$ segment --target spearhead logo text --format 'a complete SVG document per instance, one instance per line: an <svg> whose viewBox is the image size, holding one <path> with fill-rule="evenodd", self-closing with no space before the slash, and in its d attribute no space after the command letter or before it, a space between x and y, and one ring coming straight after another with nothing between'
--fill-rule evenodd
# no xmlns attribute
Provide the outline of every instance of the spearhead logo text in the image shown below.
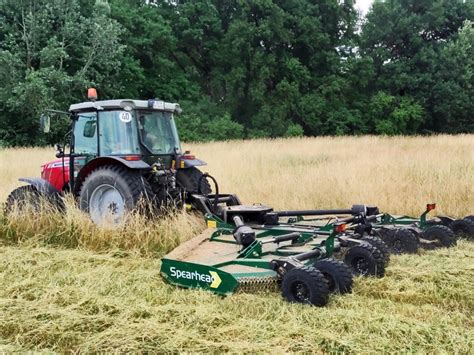
<svg viewBox="0 0 474 355"><path fill-rule="evenodd" d="M210 288L218 288L221 282L221 279L218 274L214 271L210 271L209 274L203 274L196 271L191 272L189 271L178 270L174 267L171 267L170 270L171 276L180 279L196 280L202 282L210 283Z"/></svg>

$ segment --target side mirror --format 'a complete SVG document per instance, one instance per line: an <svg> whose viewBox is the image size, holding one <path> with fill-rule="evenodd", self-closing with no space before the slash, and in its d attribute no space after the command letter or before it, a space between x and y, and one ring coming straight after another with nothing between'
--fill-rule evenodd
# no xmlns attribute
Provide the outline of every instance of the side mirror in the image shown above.
<svg viewBox="0 0 474 355"><path fill-rule="evenodd" d="M40 128L43 133L49 133L50 131L50 116L49 116L46 114L42 114L40 117Z"/></svg>
<svg viewBox="0 0 474 355"><path fill-rule="evenodd" d="M85 137L90 138L94 137L96 129L96 121L87 121L84 126L83 135Z"/></svg>

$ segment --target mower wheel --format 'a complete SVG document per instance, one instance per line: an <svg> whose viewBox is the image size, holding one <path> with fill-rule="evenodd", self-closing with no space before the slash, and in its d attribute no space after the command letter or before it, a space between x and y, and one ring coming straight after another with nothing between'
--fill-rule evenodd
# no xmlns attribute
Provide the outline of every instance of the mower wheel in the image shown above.
<svg viewBox="0 0 474 355"><path fill-rule="evenodd" d="M435 241L434 246L437 247L451 247L456 245L456 237L453 231L449 228L445 226L441 225L436 225L426 228L421 234L421 238L431 241Z"/></svg>
<svg viewBox="0 0 474 355"><path fill-rule="evenodd" d="M187 192L191 192L198 193L199 191L198 185L200 179L203 174L200 170L194 167L190 167L192 168L179 169L176 176L179 183ZM205 195L211 194L212 190L208 180L204 178L201 182L201 193Z"/></svg>
<svg viewBox="0 0 474 355"><path fill-rule="evenodd" d="M322 273L316 269L312 267L303 266L292 269L283 275L281 285L282 296L290 302L297 303L310 304L316 306L323 306L327 304L329 296L329 290L327 281Z"/></svg>
<svg viewBox="0 0 474 355"><path fill-rule="evenodd" d="M79 201L80 209L90 214L94 223L98 224L102 224L106 223L116 225L122 222L126 213L140 207L140 201L150 202L154 200L154 195L150 185L139 172L131 170L119 165L106 165L93 170L85 179L80 190ZM142 206L146 209L149 206Z"/></svg>
<svg viewBox="0 0 474 355"><path fill-rule="evenodd" d="M41 194L34 186L30 185L25 185L17 188L12 191L7 198L5 205L5 214L8 214L12 212L16 209L20 211L24 211L29 210L33 212L37 212L40 210L41 202Z"/></svg>
<svg viewBox="0 0 474 355"><path fill-rule="evenodd" d="M377 248L382 254L384 259L384 265L387 266L390 260L390 252L387 245L385 243L380 237L374 236L364 236L361 240L366 242Z"/></svg>
<svg viewBox="0 0 474 355"><path fill-rule="evenodd" d="M362 243L354 246L349 249L345 256L344 262L351 268L355 275L383 277L385 272L385 265L383 256L380 250L366 242L362 242Z"/></svg>
<svg viewBox="0 0 474 355"><path fill-rule="evenodd" d="M350 293L352 289L353 279L352 273L347 265L341 261L333 259L322 259L314 263L313 267L320 271L324 276L328 283L329 292L333 293L337 293L341 294Z"/></svg>
<svg viewBox="0 0 474 355"><path fill-rule="evenodd" d="M399 228L390 236L390 240L388 244L391 250L395 254L401 254L405 253L412 254L416 253L419 249L420 245L419 237L412 230L404 228Z"/></svg>
<svg viewBox="0 0 474 355"><path fill-rule="evenodd" d="M463 218L465 219L459 219L452 222L449 226L449 227L454 233L458 239L460 237L468 239L474 239L474 220L471 220L467 218Z"/></svg>

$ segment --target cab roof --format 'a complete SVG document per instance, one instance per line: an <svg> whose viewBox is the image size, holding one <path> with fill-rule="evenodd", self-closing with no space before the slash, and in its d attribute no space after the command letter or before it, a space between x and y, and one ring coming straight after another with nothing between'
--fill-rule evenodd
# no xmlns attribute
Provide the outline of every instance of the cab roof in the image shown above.
<svg viewBox="0 0 474 355"><path fill-rule="evenodd" d="M179 114L182 111L178 103L170 103L159 100L141 100L119 99L113 100L89 101L70 105L69 111L74 113L79 112L100 110L123 109L128 106L134 109L142 109L171 112Z"/></svg>

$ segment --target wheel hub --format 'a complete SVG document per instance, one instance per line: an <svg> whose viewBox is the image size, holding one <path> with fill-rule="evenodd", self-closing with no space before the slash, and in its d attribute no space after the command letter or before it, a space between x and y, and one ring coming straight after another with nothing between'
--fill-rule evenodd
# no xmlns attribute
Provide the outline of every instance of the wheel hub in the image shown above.
<svg viewBox="0 0 474 355"><path fill-rule="evenodd" d="M125 203L123 198L119 191L112 185L105 184L99 186L93 190L89 202L89 209L92 220L97 224L109 224L116 225L120 223L123 219L125 211Z"/></svg>
<svg viewBox="0 0 474 355"><path fill-rule="evenodd" d="M366 275L368 273L369 269L369 264L366 259L362 258L358 258L354 260L353 266L356 271L360 274L362 275Z"/></svg>
<svg viewBox="0 0 474 355"><path fill-rule="evenodd" d="M306 284L300 281L298 281L293 284L291 289L294 296L296 300L302 303L310 302L309 301L309 289Z"/></svg>

